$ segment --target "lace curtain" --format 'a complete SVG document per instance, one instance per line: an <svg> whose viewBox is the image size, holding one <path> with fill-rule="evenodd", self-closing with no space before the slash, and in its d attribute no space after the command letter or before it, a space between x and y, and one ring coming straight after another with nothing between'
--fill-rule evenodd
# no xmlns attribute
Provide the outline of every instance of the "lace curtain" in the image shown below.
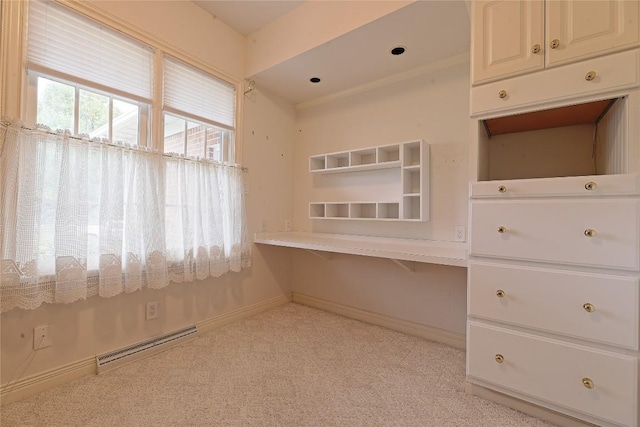
<svg viewBox="0 0 640 427"><path fill-rule="evenodd" d="M44 302L68 303L94 295L107 297L144 288L163 288L170 282L189 282L210 276L217 277L230 270L236 272L250 265L250 245L248 241L244 208L243 173L239 168L200 160L171 157L137 148L72 137L67 133L53 133L45 129L29 130L17 123L1 123L0 128L0 261L0 312L17 307L33 310Z"/></svg>

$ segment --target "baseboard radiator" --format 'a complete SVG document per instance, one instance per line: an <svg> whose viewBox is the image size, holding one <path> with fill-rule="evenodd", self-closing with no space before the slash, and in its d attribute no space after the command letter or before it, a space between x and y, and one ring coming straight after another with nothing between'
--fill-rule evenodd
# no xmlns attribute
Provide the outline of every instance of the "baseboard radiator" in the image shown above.
<svg viewBox="0 0 640 427"><path fill-rule="evenodd" d="M165 350L186 341L194 339L198 336L198 328L194 325L183 329L179 330L151 339L129 346L100 355L96 355L97 373L101 373L127 363L147 357Z"/></svg>

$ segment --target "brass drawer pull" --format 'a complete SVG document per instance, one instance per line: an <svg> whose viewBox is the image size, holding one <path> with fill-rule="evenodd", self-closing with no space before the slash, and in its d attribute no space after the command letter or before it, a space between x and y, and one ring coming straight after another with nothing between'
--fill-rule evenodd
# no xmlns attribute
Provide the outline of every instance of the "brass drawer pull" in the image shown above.
<svg viewBox="0 0 640 427"><path fill-rule="evenodd" d="M585 184L585 189L590 191L596 189L597 187L597 183L590 181Z"/></svg>
<svg viewBox="0 0 640 427"><path fill-rule="evenodd" d="M593 81L597 75L595 71L589 71L585 76L585 80L588 81Z"/></svg>
<svg viewBox="0 0 640 427"><path fill-rule="evenodd" d="M504 362L504 358L503 355L499 354L496 354L495 357L495 361L498 363L502 363Z"/></svg>
<svg viewBox="0 0 640 427"><path fill-rule="evenodd" d="M508 93L504 90L500 90L498 94L499 98L502 99L506 98L507 94Z"/></svg>
<svg viewBox="0 0 640 427"><path fill-rule="evenodd" d="M500 233L504 233L506 232L506 228L503 226L499 226L497 230Z"/></svg>
<svg viewBox="0 0 640 427"><path fill-rule="evenodd" d="M591 313L595 311L595 307L593 304L589 303L586 303L582 306L585 311Z"/></svg>
<svg viewBox="0 0 640 427"><path fill-rule="evenodd" d="M531 52L535 54L539 53L541 48L540 44L536 44L532 46Z"/></svg>
<svg viewBox="0 0 640 427"><path fill-rule="evenodd" d="M560 42L559 39L553 39L550 44L550 47L553 49L555 49L559 47L560 46Z"/></svg>
<svg viewBox="0 0 640 427"><path fill-rule="evenodd" d="M505 296L505 291L501 289L498 289L496 292L497 297L502 298Z"/></svg>
<svg viewBox="0 0 640 427"><path fill-rule="evenodd" d="M594 382L590 379L591 378L586 377L582 379L582 381L583 385L588 389L593 389L595 386Z"/></svg>
<svg viewBox="0 0 640 427"><path fill-rule="evenodd" d="M595 230L591 229L587 229L584 231L584 235L587 237L593 237L597 234Z"/></svg>
<svg viewBox="0 0 640 427"><path fill-rule="evenodd" d="M507 190L505 186L502 185L498 187L498 192L501 193L505 193Z"/></svg>

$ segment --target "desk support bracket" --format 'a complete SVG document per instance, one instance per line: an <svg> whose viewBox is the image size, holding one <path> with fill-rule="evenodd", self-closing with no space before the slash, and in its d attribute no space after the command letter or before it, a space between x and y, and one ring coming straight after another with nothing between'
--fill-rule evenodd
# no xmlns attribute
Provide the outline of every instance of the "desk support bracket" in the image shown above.
<svg viewBox="0 0 640 427"><path fill-rule="evenodd" d="M331 253L320 251L308 249L304 249L305 251L314 255L318 257L324 259L322 260L328 261L332 259L332 257Z"/></svg>
<svg viewBox="0 0 640 427"><path fill-rule="evenodd" d="M390 259L390 260L403 269L409 272L414 272L415 270L415 262L396 259Z"/></svg>

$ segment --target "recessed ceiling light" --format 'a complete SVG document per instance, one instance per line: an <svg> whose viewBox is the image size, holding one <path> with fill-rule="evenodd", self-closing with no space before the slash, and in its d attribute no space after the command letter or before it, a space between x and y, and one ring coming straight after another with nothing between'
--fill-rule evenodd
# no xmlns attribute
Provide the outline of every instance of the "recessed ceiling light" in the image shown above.
<svg viewBox="0 0 640 427"><path fill-rule="evenodd" d="M406 48L402 46L397 46L390 50L391 54L396 56L401 55L405 52Z"/></svg>
<svg viewBox="0 0 640 427"><path fill-rule="evenodd" d="M318 83L322 80L320 78L316 77L312 77L311 79L310 77L310 82L314 83Z"/></svg>

